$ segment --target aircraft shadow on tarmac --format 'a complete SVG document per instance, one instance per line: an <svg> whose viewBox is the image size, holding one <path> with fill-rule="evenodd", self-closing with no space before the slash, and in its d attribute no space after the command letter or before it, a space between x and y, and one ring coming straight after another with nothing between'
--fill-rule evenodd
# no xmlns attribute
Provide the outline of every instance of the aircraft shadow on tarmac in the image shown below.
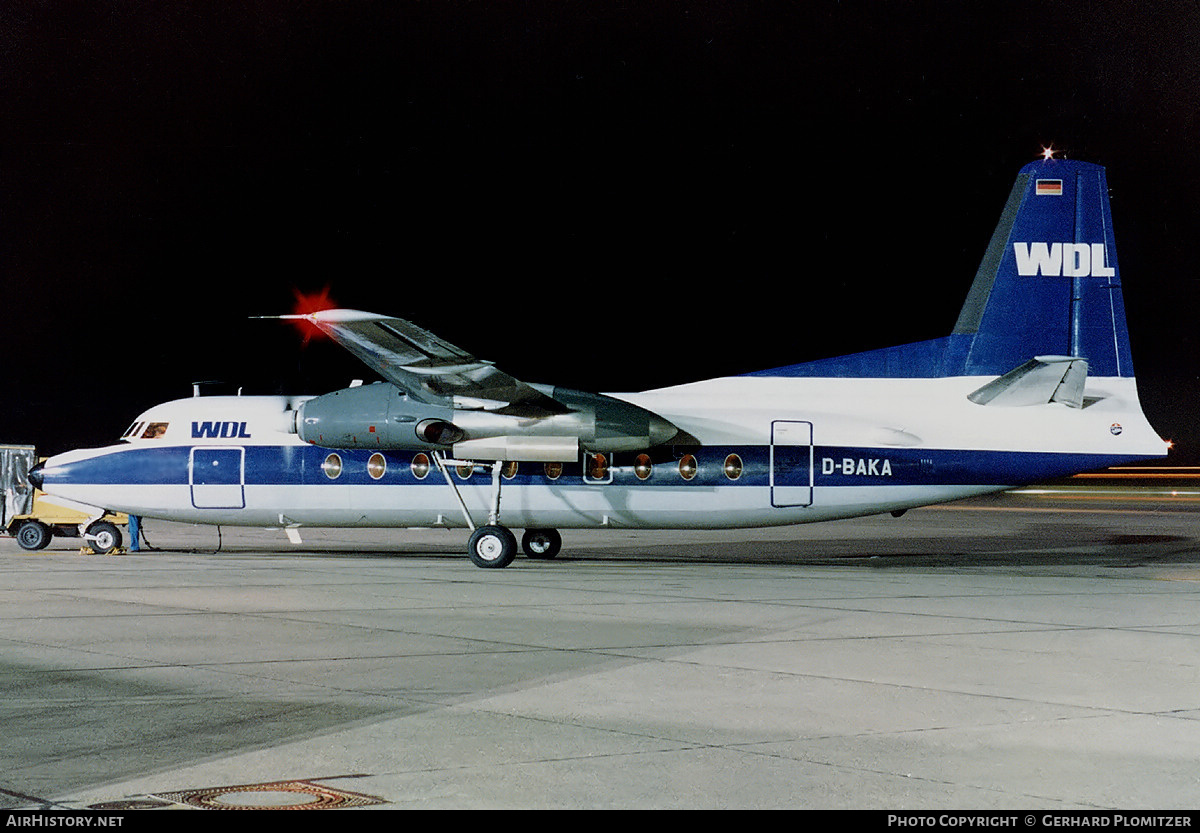
<svg viewBox="0 0 1200 833"><path fill-rule="evenodd" d="M957 539L938 537L876 538L830 541L732 541L695 547L688 551L672 546L613 548L593 553L575 552L569 558L583 560L591 556L607 561L618 560L633 562L825 566L869 566L882 569L897 569L934 567L1103 565L1113 567L1130 567L1151 564L1200 564L1200 540L1183 535L1114 533L1110 530L1095 530L1093 535L1080 535L1078 527L1070 540L1064 540L1060 530L1053 537L1037 535L1034 530L1017 537L1002 535Z"/></svg>
<svg viewBox="0 0 1200 833"><path fill-rule="evenodd" d="M517 564L543 569L590 562L641 564L825 566L865 566L881 569L1088 565L1127 567L1154 564L1200 564L1200 537L1187 534L1120 529L1121 523L1036 523L985 533L973 530L955 534L905 534L902 529L886 535L839 535L824 537L806 532L803 536L774 538L728 532L711 534L699 540L683 532L677 542L668 534L630 534L627 539L595 538L580 532L554 560L519 559ZM235 535L213 540L211 546L172 546L173 540L159 545L156 551L224 556L299 557L334 557L350 559L447 558L462 559L458 539L450 532L444 542L396 540L395 536L383 536L383 540L341 540L336 530L328 530L328 536L291 547L241 539Z"/></svg>

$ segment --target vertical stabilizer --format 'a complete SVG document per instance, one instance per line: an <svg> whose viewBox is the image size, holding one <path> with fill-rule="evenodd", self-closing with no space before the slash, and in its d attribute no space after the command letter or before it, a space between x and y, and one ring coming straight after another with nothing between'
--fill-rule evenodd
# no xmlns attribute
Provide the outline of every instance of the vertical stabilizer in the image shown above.
<svg viewBox="0 0 1200 833"><path fill-rule="evenodd" d="M955 327L946 369L968 375L1002 375L1037 354L1055 354L1085 359L1092 376L1134 376L1125 316L1104 167L1082 162L1051 159L1027 164L1020 172Z"/></svg>
<svg viewBox="0 0 1200 833"><path fill-rule="evenodd" d="M914 378L1003 375L1037 356L1061 356L1085 361L1090 376L1133 377L1133 372L1105 172L1102 166L1069 160L1047 159L1028 164L1019 173L951 336L763 371L748 375L807 377Z"/></svg>

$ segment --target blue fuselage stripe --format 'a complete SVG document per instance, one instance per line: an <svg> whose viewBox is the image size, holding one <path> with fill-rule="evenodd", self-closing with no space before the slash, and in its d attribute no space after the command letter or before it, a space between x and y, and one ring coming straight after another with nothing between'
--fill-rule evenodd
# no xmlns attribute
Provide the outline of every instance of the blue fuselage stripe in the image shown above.
<svg viewBox="0 0 1200 833"><path fill-rule="evenodd" d="M1045 452L847 447L775 447L773 479L771 446L708 446L700 448L664 448L652 454L650 473L635 464L636 454L618 454L598 481L628 487L699 486L813 486L818 487L944 485L1022 485L1141 459L1133 456ZM442 482L432 465L421 478L413 468L414 452L333 451L309 446L245 446L243 483L247 486L337 485L411 485ZM153 448L129 448L56 466L47 476L47 484L146 485L187 485L200 482L188 471L192 449L206 446L170 446ZM549 477L543 464L521 463L507 485L548 485L597 481L580 463L564 464L559 477ZM341 461L336 479L325 474L334 468L322 465L334 453ZM373 454L381 454L385 463L381 477L378 464L370 471L367 464ZM693 468L680 462L688 455L695 459L694 476L687 480L681 473ZM486 475L477 472L468 480L484 482ZM729 467L730 455L736 455L735 465Z"/></svg>

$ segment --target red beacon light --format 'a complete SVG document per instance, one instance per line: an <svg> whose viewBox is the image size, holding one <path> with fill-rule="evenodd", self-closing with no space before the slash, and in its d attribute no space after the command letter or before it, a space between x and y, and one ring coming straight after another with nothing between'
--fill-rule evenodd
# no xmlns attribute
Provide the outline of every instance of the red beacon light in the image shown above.
<svg viewBox="0 0 1200 833"><path fill-rule="evenodd" d="M304 335L304 343L307 344L315 335L320 337L324 335L309 317L318 312L338 307L330 296L328 286L317 293L304 293L299 290L294 290L295 300L291 319Z"/></svg>

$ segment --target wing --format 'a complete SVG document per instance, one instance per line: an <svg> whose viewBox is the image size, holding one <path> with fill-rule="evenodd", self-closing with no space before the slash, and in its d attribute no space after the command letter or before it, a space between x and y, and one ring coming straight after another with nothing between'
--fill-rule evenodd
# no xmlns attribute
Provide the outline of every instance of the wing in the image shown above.
<svg viewBox="0 0 1200 833"><path fill-rule="evenodd" d="M406 320L354 310L337 309L299 315L284 315L277 318L308 321L383 377L419 401L459 408L489 410L528 416L541 416L568 411L564 405L532 386L522 382Z"/></svg>

